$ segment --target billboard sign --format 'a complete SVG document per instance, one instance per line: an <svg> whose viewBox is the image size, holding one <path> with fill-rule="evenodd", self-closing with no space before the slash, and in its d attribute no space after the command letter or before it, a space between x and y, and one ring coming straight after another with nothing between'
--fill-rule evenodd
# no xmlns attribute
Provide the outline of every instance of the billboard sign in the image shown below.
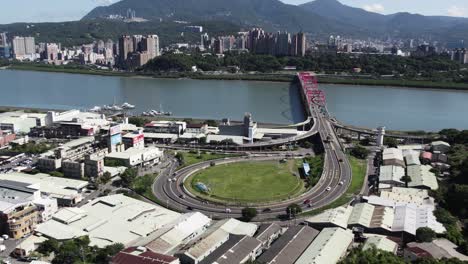
<svg viewBox="0 0 468 264"><path fill-rule="evenodd" d="M118 134L110 136L110 141L111 145L117 145L122 143L122 138L121 134Z"/></svg>
<svg viewBox="0 0 468 264"><path fill-rule="evenodd" d="M140 134L136 136L133 138L133 143L134 145L139 143L143 141L144 141L144 134Z"/></svg>
<svg viewBox="0 0 468 264"><path fill-rule="evenodd" d="M119 125L114 125L116 126L111 126L109 130L109 135L112 136L118 134L122 133L121 132L121 126Z"/></svg>

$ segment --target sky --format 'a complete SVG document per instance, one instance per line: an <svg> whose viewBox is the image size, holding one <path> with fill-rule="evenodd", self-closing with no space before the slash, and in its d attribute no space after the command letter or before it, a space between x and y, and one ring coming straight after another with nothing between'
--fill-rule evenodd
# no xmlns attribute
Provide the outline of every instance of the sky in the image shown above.
<svg viewBox="0 0 468 264"><path fill-rule="evenodd" d="M0 0L0 7L0 24L19 22L50 22L78 20L95 7L101 5L107 5L118 0L16 0L12 1L4 0ZM438 15L464 17L468 17L468 0L370 0L338 0L344 4L365 9L369 11L385 14L390 14L398 12L404 12L417 13L425 15ZM283 2L291 4L301 4L309 0L282 0Z"/></svg>

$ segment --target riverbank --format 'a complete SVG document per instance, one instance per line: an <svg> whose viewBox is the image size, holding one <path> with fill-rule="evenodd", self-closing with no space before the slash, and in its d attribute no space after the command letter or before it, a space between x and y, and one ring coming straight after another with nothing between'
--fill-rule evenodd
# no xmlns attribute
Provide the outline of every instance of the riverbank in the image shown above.
<svg viewBox="0 0 468 264"><path fill-rule="evenodd" d="M93 69L69 68L62 66L36 65L20 64L16 64L8 67L8 69L15 70L37 71L48 72L56 72L74 74L82 74L106 76L123 77L150 78L177 79L184 78L200 80L228 80L251 81L290 82L294 81L295 76L293 73L289 74L282 73L280 74L267 74L263 73L247 74L212 74L190 73L180 73L176 72L168 73L160 73L156 74L137 72L126 72L105 70ZM441 82L437 82L418 80L375 79L354 78L342 77L318 76L319 83L326 84L360 85L369 86L383 86L402 87L422 89L431 89L464 90L468 91L468 83Z"/></svg>

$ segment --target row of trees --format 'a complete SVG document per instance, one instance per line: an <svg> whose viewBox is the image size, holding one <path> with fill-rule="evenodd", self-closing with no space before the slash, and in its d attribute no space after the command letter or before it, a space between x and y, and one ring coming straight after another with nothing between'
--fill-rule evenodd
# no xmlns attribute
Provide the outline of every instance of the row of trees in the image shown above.
<svg viewBox="0 0 468 264"><path fill-rule="evenodd" d="M464 75L460 70L460 65L450 60L449 56L417 57L405 57L385 55L364 55L356 57L345 54L325 54L317 56L295 57L278 57L266 55L227 53L222 59L214 56L204 56L196 53L191 55L181 54L167 54L159 57L151 61L140 70L146 72L164 72L171 71L186 72L191 71L193 65L204 71L213 71L218 70L223 67L235 66L239 66L242 71L273 72L281 70L286 66L295 66L299 70L307 70L332 73L337 72L349 72L354 68L362 68L362 74L381 75L403 75L411 79L419 77L429 78L434 77L445 77L451 79L460 81L466 79L468 75ZM418 76L421 72L422 76Z"/></svg>
<svg viewBox="0 0 468 264"><path fill-rule="evenodd" d="M37 251L47 257L53 253L54 257L51 264L65 264L84 263L107 264L115 254L124 249L124 245L120 244L115 244L107 246L103 248L99 248L95 246L90 246L90 240L88 236L74 239L63 242L58 242L57 240L51 239L47 240L40 245Z"/></svg>

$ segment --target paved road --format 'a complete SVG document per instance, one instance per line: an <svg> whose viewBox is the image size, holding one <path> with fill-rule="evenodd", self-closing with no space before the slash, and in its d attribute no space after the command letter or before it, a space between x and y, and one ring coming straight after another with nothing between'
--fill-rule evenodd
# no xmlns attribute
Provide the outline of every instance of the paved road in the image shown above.
<svg viewBox="0 0 468 264"><path fill-rule="evenodd" d="M317 117L314 126L323 138L331 137L330 143L324 143L325 151L325 155L323 175L317 184L307 192L298 197L282 202L254 206L260 214L256 220L260 220L274 219L281 215L285 215L287 206L292 203L296 203L302 206L304 211L310 210L322 207L332 202L341 196L346 190L351 181L351 169L347 159L341 148L339 141L331 125L325 117L321 115L318 109L314 108L313 111ZM171 209L183 212L198 211L215 218L240 217L243 206L239 206L216 204L205 201L196 197L187 191L183 186L184 180L191 175L199 170L206 168L210 166L211 161L207 161L184 168L180 170L174 175L175 169L178 167L175 163L160 174L153 186L153 191L156 197L163 203ZM218 164L237 162L249 160L253 161L276 160L285 158L286 153L274 153L266 155L258 154L247 157L243 157L229 158L215 161ZM305 200L311 200L311 207L304 204ZM226 208L230 208L230 212L226 212ZM329 186L331 191L326 191ZM338 184L343 181L343 185Z"/></svg>

